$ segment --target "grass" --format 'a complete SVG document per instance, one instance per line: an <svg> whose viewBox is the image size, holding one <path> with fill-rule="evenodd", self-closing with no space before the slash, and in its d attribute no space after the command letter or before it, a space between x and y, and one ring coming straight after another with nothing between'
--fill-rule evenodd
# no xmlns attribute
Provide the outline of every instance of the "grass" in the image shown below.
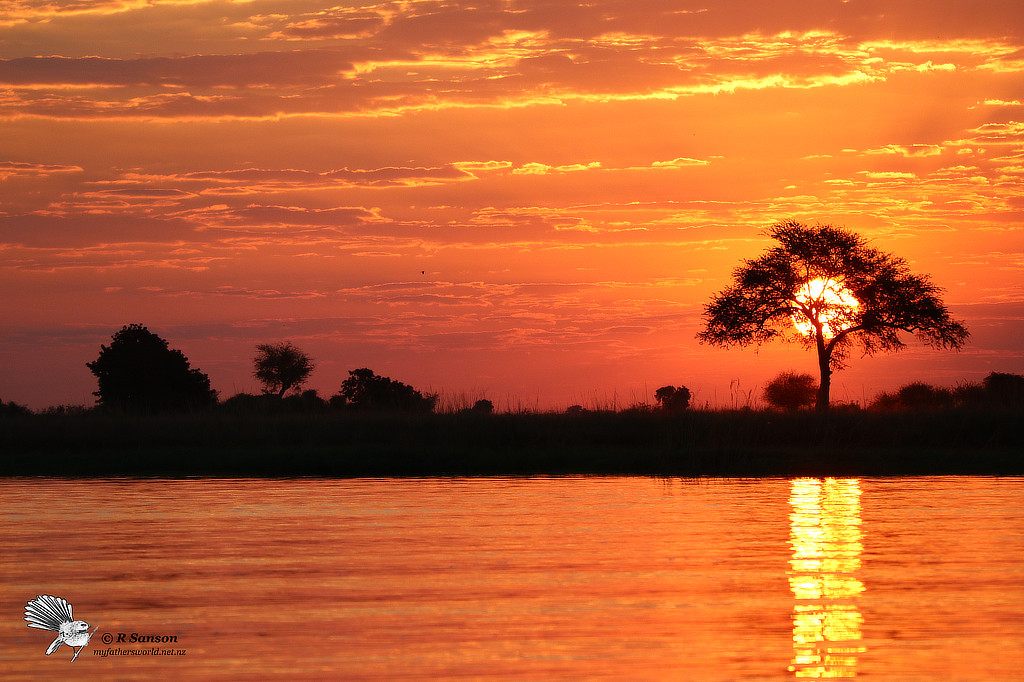
<svg viewBox="0 0 1024 682"><path fill-rule="evenodd" d="M707 476L821 476L967 474L1024 475L1024 433L1020 411L952 410L890 413L836 412L830 414L700 410L671 414L656 412L591 412L580 414L492 414L367 415L332 413L261 415L212 413L181 416L120 416L97 413L7 418L0 421L0 476L244 476L248 477L599 474Z"/></svg>

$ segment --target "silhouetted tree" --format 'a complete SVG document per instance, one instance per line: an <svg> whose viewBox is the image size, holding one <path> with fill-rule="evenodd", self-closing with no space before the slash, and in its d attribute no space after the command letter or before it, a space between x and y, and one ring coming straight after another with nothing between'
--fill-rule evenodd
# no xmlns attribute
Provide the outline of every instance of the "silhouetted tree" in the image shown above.
<svg viewBox="0 0 1024 682"><path fill-rule="evenodd" d="M101 345L99 357L86 365L98 379L98 389L94 394L102 408L136 412L182 411L208 408L217 402L217 393L211 389L209 377L197 369L191 368L188 360L181 351L168 348L168 342L139 324L130 324L115 333L109 346Z"/></svg>
<svg viewBox="0 0 1024 682"><path fill-rule="evenodd" d="M1015 374L996 372L992 372L982 380L982 386L989 401L994 405L1005 407L1019 406L1024 405L1024 376Z"/></svg>
<svg viewBox="0 0 1024 682"><path fill-rule="evenodd" d="M790 371L785 371L773 378L765 387L763 394L764 400L774 407L789 410L794 410L814 404L818 387L813 376L809 374Z"/></svg>
<svg viewBox="0 0 1024 682"><path fill-rule="evenodd" d="M1010 373L992 372L979 383L962 383L953 390L954 401L964 407L990 409L1004 409L1024 406L1024 376Z"/></svg>
<svg viewBox="0 0 1024 682"><path fill-rule="evenodd" d="M480 399L475 402L470 411L476 414L492 414L494 411L494 406L493 402L487 399Z"/></svg>
<svg viewBox="0 0 1024 682"><path fill-rule="evenodd" d="M283 402L291 411L305 413L319 412L325 410L329 407L328 403L325 399L321 398L316 390L305 390L298 394L294 394L285 398Z"/></svg>
<svg viewBox="0 0 1024 682"><path fill-rule="evenodd" d="M680 411L688 408L691 397L691 393L689 389L684 386L674 387L670 385L659 388L655 393L655 399L663 410L668 411Z"/></svg>
<svg viewBox="0 0 1024 682"><path fill-rule="evenodd" d="M257 353L253 360L255 378L265 385L264 391L282 397L290 389L298 390L313 371L314 365L310 357L289 342L283 342L276 344L260 344L256 346Z"/></svg>
<svg viewBox="0 0 1024 682"><path fill-rule="evenodd" d="M758 258L747 261L733 272L734 284L713 297L705 309L705 329L697 337L703 342L724 346L758 344L778 338L796 339L816 349L820 376L816 409L828 410L831 372L842 368L850 350L857 344L865 355L904 348L901 332L911 333L936 348L959 349L970 335L962 323L953 320L939 298L941 291L926 275L912 274L904 260L869 247L864 238L848 230L827 225L808 226L792 220L773 225L767 234L779 244ZM799 332L795 324L803 325L804 333Z"/></svg>
<svg viewBox="0 0 1024 682"><path fill-rule="evenodd" d="M406 384L386 377L376 375L370 369L362 368L349 371L349 378L342 383L340 391L330 400L332 406L356 410L408 412L432 412L439 396L432 394L425 395Z"/></svg>
<svg viewBox="0 0 1024 682"><path fill-rule="evenodd" d="M954 392L948 389L937 387L921 382L912 382L901 387L893 393L880 393L871 403L872 409L893 410L920 410L948 408L954 406Z"/></svg>
<svg viewBox="0 0 1024 682"><path fill-rule="evenodd" d="M17 417L31 415L32 411L27 407L14 402L9 402L5 403L0 399L0 417Z"/></svg>

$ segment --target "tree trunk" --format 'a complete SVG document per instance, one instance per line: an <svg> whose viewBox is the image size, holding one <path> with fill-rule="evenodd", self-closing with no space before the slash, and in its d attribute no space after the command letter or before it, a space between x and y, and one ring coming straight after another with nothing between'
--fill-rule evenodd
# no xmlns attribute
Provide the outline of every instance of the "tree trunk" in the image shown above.
<svg viewBox="0 0 1024 682"><path fill-rule="evenodd" d="M820 332L817 335L818 360L820 375L820 380L815 409L819 412L827 412L829 408L830 396L830 380L831 376L830 361L831 349L827 348Z"/></svg>

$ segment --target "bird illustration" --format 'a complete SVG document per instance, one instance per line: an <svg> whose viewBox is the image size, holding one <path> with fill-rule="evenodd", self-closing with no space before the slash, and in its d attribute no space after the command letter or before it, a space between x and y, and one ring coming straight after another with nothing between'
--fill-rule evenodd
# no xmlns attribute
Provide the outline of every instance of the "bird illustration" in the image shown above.
<svg viewBox="0 0 1024 682"><path fill-rule="evenodd" d="M70 646L73 650L77 648L71 661L75 661L98 627L89 632L89 624L84 621L74 620L71 604L65 599L50 595L40 595L27 602L25 610L25 619L29 627L53 631L59 634L46 651L46 655L52 654L63 644Z"/></svg>

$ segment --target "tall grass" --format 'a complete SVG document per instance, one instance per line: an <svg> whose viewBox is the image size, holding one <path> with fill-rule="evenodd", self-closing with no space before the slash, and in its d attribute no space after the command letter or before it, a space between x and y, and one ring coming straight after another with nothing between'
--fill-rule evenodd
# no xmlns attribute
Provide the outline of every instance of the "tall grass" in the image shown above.
<svg viewBox="0 0 1024 682"><path fill-rule="evenodd" d="M1021 411L946 410L891 413L856 411L821 415L809 412L788 413L748 410L689 410L672 414L654 410L588 411L572 414L539 413L526 409L487 416L458 410L437 414L409 415L320 412L305 414L206 414L136 417L95 413L7 418L0 425L0 475L93 476L337 476L539 474L646 474L702 476L969 474L1024 474L1024 432Z"/></svg>

